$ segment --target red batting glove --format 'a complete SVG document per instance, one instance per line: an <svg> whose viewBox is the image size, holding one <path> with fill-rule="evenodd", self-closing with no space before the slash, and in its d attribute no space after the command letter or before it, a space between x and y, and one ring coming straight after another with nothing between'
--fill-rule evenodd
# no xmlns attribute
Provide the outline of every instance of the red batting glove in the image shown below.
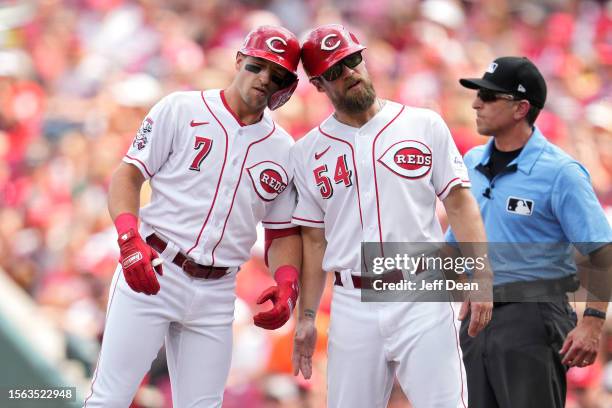
<svg viewBox="0 0 612 408"><path fill-rule="evenodd" d="M119 235L118 242L120 250L120 257L119 262L121 263L125 279L132 290L150 295L154 295L159 292L160 286L155 273L156 272L161 276L163 272L159 256L153 249L144 242L137 231L136 227L137 219L133 214L125 213L118 216L115 222Z"/></svg>
<svg viewBox="0 0 612 408"><path fill-rule="evenodd" d="M267 289L258 297L257 304L262 304L269 300L274 304L273 308L265 312L258 313L254 318L255 325L269 330L277 329L281 327L288 321L291 316L299 294L298 281L299 272L296 268L290 265L285 265L278 268L275 273L275 278L277 285Z"/></svg>

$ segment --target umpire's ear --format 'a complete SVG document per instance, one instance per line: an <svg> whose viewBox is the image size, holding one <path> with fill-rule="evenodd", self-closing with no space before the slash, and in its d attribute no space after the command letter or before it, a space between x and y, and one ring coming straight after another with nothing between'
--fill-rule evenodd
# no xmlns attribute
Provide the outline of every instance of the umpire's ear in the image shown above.
<svg viewBox="0 0 612 408"><path fill-rule="evenodd" d="M322 93L326 91L325 90L322 85L321 80L319 77L314 77L310 79L310 83L316 87L317 91Z"/></svg>

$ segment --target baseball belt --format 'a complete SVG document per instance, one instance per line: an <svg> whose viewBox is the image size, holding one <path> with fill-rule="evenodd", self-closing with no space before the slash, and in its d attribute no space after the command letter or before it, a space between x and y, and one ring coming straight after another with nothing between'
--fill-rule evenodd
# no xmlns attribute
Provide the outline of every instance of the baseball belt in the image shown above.
<svg viewBox="0 0 612 408"><path fill-rule="evenodd" d="M194 278L213 279L218 279L226 275L228 271L229 267L217 267L197 264L179 251L171 262L180 267L183 271ZM154 233L146 237L146 242L159 253L162 253L166 248L168 244L161 238Z"/></svg>
<svg viewBox="0 0 612 408"><path fill-rule="evenodd" d="M580 282L575 274L566 277L557 279L546 279L530 281L523 281L507 283L502 285L494 286L493 291L495 306L500 306L508 303L512 303L524 301L546 301L561 297L565 297L567 292L574 292L580 287Z"/></svg>

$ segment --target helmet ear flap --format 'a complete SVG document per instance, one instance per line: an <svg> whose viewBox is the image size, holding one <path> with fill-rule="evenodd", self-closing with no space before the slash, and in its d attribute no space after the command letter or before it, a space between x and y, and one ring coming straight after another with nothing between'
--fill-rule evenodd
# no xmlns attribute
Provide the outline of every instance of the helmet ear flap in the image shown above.
<svg viewBox="0 0 612 408"><path fill-rule="evenodd" d="M286 103L290 98L293 93L297 87L298 83L297 77L294 82L289 86L283 89L278 90L278 91L271 95L268 101L268 107L270 110L274 110L280 107Z"/></svg>

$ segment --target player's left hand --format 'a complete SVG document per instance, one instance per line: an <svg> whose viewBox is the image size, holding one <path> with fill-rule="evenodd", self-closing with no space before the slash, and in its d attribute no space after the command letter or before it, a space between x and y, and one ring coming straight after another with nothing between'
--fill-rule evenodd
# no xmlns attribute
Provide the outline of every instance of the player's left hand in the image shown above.
<svg viewBox="0 0 612 408"><path fill-rule="evenodd" d="M297 301L298 295L298 277L299 273L295 267L289 265L285 265L278 268L274 275L278 284L267 289L261 294L257 300L257 304L262 304L269 300L274 304L273 308L265 312L258 313L254 318L255 325L269 330L274 330L283 326L290 318Z"/></svg>
<svg viewBox="0 0 612 408"><path fill-rule="evenodd" d="M581 319L576 327L568 335L559 353L563 355L562 364L569 366L585 367L594 363L596 359L599 348L599 344L604 320L594 317L586 316Z"/></svg>
<svg viewBox="0 0 612 408"><path fill-rule="evenodd" d="M317 339L317 332L314 318L310 317L302 317L298 322L296 327L292 357L293 375L297 376L301 370L304 379L310 379L312 372L312 357L314 353Z"/></svg>
<svg viewBox="0 0 612 408"><path fill-rule="evenodd" d="M491 319L492 315L493 305L493 301L473 301L468 298L463 302L459 313L458 320L462 321L467 317L469 312L470 318L470 322L468 328L468 334L470 337L474 337L487 326Z"/></svg>

